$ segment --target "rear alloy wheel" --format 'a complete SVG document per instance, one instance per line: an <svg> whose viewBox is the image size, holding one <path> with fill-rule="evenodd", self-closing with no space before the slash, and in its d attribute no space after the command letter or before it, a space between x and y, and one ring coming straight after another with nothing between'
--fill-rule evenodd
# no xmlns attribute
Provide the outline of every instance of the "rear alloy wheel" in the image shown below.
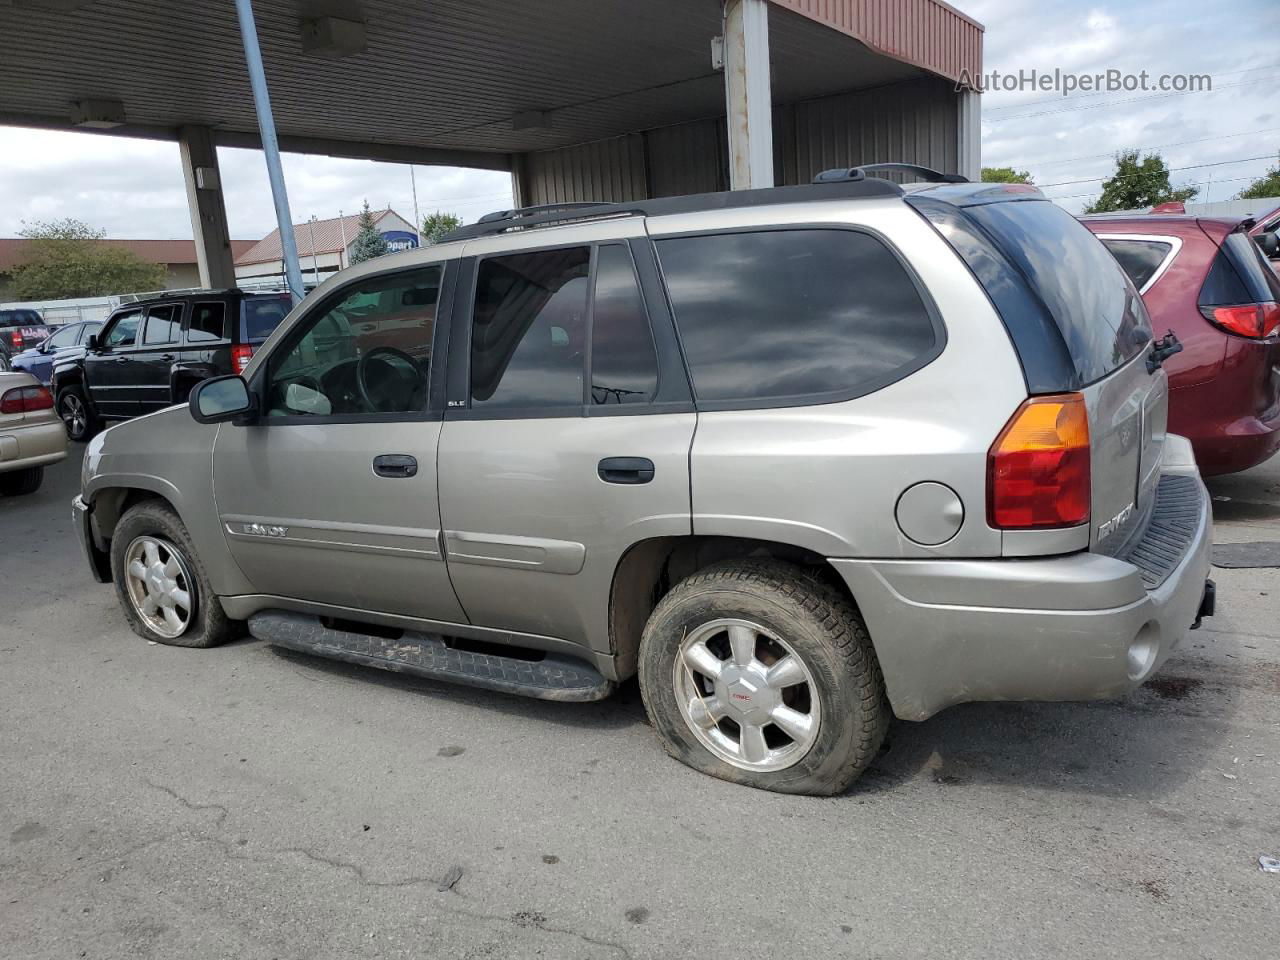
<svg viewBox="0 0 1280 960"><path fill-rule="evenodd" d="M803 660L788 643L761 625L742 619L711 620L686 637L673 664L677 706L696 739L712 753L739 769L760 772L786 769L801 760L814 744L820 727L820 703L817 686Z"/></svg>
<svg viewBox="0 0 1280 960"><path fill-rule="evenodd" d="M737 783L785 793L828 795L844 791L871 762L883 741L890 713L879 665L864 625L850 601L803 568L782 562L746 560L717 563L682 580L660 601L647 622L640 644L638 671L645 708L668 753L696 770Z"/></svg>
<svg viewBox="0 0 1280 960"><path fill-rule="evenodd" d="M206 576L184 524L165 502L150 499L128 509L118 522L111 538L112 578L124 613L135 633L153 642L186 647L210 647L236 637L240 624L227 617Z"/></svg>
<svg viewBox="0 0 1280 960"><path fill-rule="evenodd" d="M77 387L68 387L59 393L57 400L57 413L64 423L69 439L76 442L88 441L98 431L98 420L89 409L84 393Z"/></svg>

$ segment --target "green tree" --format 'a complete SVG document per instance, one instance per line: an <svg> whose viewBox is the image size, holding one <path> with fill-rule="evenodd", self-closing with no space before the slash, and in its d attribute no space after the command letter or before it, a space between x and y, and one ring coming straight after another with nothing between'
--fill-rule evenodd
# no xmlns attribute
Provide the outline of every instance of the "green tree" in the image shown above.
<svg viewBox="0 0 1280 960"><path fill-rule="evenodd" d="M1246 188L1236 195L1238 199L1255 199L1280 197L1280 161L1276 165L1269 167L1264 176L1255 180Z"/></svg>
<svg viewBox="0 0 1280 960"><path fill-rule="evenodd" d="M349 264L358 264L385 255L391 251L386 239L377 229L376 222L366 199L359 218L358 232L351 246L348 260Z"/></svg>
<svg viewBox="0 0 1280 960"><path fill-rule="evenodd" d="M166 267L142 259L130 251L101 242L105 232L71 218L60 220L25 224L19 235L29 240L23 251L23 261L11 271L12 296L21 300L44 300L106 296L115 294L156 290L165 287Z"/></svg>
<svg viewBox="0 0 1280 960"><path fill-rule="evenodd" d="M424 217L420 232L421 238L424 245L431 245L439 242L443 236L461 225L462 221L457 215L439 210Z"/></svg>
<svg viewBox="0 0 1280 960"><path fill-rule="evenodd" d="M1104 182L1101 194L1094 202L1085 208L1085 213L1099 213L1148 207L1169 202L1190 200L1200 192L1196 187L1173 188L1170 183L1169 172L1160 154L1152 153L1141 157L1137 149L1116 153L1116 170L1112 177Z"/></svg>
<svg viewBox="0 0 1280 960"><path fill-rule="evenodd" d="M981 182L1008 183L1031 183L1029 171L1020 171L1010 166L1005 167L982 167L981 172Z"/></svg>

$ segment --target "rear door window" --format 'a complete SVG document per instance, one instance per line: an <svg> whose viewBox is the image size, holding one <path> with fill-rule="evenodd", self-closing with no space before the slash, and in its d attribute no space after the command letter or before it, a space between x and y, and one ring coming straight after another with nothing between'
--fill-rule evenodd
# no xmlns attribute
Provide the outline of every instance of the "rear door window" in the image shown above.
<svg viewBox="0 0 1280 960"><path fill-rule="evenodd" d="M1137 288L1142 291L1160 269L1172 249L1172 243L1150 240L1111 238L1102 238L1103 244L1116 259Z"/></svg>
<svg viewBox="0 0 1280 960"><path fill-rule="evenodd" d="M585 402L585 368L590 247L581 246L485 258L479 264L473 313L470 364L470 399L472 409L581 407Z"/></svg>
<svg viewBox="0 0 1280 960"><path fill-rule="evenodd" d="M657 358L644 301L628 247L620 244L608 244L598 249L591 323L591 404L604 406L646 403L652 400L657 388L658 374Z"/></svg>
<svg viewBox="0 0 1280 960"><path fill-rule="evenodd" d="M939 352L944 338L913 279L897 256L879 239L865 232L831 229L784 229L669 238L656 242L673 311L700 405L752 406L839 400L871 392L919 368Z"/></svg>
<svg viewBox="0 0 1280 960"><path fill-rule="evenodd" d="M1044 303L1062 335L1082 385L1093 383L1127 363L1151 341L1151 329L1146 310L1124 270L1088 229L1055 203L1041 200L986 203L966 207L963 212L982 227L1024 276Z"/></svg>
<svg viewBox="0 0 1280 960"><path fill-rule="evenodd" d="M187 343L207 343L221 341L228 339L226 327L226 303L219 301L214 302L199 302L194 304L188 327Z"/></svg>

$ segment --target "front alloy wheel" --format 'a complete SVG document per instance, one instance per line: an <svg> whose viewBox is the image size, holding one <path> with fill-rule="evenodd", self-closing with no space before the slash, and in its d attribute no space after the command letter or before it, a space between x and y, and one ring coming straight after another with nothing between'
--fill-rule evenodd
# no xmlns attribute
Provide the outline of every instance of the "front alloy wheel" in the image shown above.
<svg viewBox="0 0 1280 960"><path fill-rule="evenodd" d="M195 607L194 582L184 558L173 544L153 536L138 536L126 548L124 561L127 592L135 612L149 628L163 638L170 639L179 637L189 628Z"/></svg>

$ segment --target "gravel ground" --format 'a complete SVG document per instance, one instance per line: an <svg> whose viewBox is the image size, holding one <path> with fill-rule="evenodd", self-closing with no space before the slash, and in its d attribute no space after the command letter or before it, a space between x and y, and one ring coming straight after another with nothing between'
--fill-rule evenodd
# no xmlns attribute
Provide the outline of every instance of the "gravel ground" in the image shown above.
<svg viewBox="0 0 1280 960"><path fill-rule="evenodd" d="M1275 954L1280 876L1259 871L1259 853L1280 854L1280 578L1275 569L1216 569L1219 611L1154 681L1119 704L966 704L921 724L895 723L887 749L853 791L835 800L774 796L701 777L666 757L648 728L634 684L604 704L570 705L522 700L286 654L249 639L207 652L148 645L127 630L111 589L92 583L71 529L69 503L77 484L78 449L35 496L0 502L0 957L26 958L669 958L708 954L756 957L1243 957ZM1280 460L1213 485L1219 542L1280 540Z"/></svg>

